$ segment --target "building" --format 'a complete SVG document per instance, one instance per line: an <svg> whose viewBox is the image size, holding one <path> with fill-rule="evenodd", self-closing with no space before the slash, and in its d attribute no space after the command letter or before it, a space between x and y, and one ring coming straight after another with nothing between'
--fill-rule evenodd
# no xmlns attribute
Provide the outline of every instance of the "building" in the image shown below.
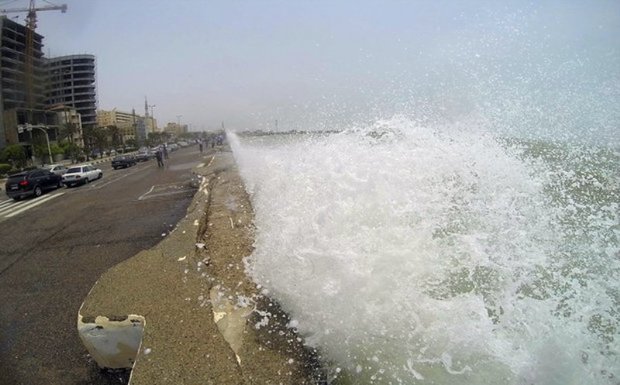
<svg viewBox="0 0 620 385"><path fill-rule="evenodd" d="M125 112L114 109L112 110L97 110L97 125L100 127L110 127L114 126L118 128L121 137L121 141L124 143L128 140L136 140L136 129L138 122L141 117L132 112Z"/></svg>
<svg viewBox="0 0 620 385"><path fill-rule="evenodd" d="M96 119L95 59L93 55L75 55L46 59L43 54L43 36L33 32L25 26L3 16L0 21L0 150L10 144L21 144L30 155L34 156L33 144L49 141L53 142L61 138L68 139L78 146L84 146L84 138L82 126L95 126ZM27 44L31 37L32 44Z"/></svg>
<svg viewBox="0 0 620 385"><path fill-rule="evenodd" d="M81 117L82 127L95 126L97 122L96 68L95 56L86 54L56 57L45 60L45 66L47 71L48 79L46 92L47 100L47 105L54 105L61 104L75 108Z"/></svg>
<svg viewBox="0 0 620 385"><path fill-rule="evenodd" d="M97 125L100 127L105 127L116 126L120 131L124 142L130 139L138 140L138 143L142 143L151 132L156 132L152 130L157 128L157 121L150 116L146 118L135 114L135 112L125 112L114 109L112 110L97 110Z"/></svg>
<svg viewBox="0 0 620 385"><path fill-rule="evenodd" d="M59 136L81 148L84 148L84 136L81 117L75 108L63 105L58 105L49 108L50 111L55 111L57 116L56 121L58 126Z"/></svg>
<svg viewBox="0 0 620 385"><path fill-rule="evenodd" d="M22 126L28 123L32 125L43 125L49 128L47 130L51 141L55 139L55 122L56 114L45 111L46 103L45 91L46 73L42 49L43 45L43 36L31 32L24 26L2 15L0 22L0 149L10 144L24 144L27 148L32 142L33 136L46 134L43 132L18 130L18 126ZM31 55L27 55L27 36L32 33ZM33 60L26 60L29 56Z"/></svg>
<svg viewBox="0 0 620 385"><path fill-rule="evenodd" d="M180 135L188 132L188 125L181 125L177 123L169 122L165 128L164 131L178 137Z"/></svg>

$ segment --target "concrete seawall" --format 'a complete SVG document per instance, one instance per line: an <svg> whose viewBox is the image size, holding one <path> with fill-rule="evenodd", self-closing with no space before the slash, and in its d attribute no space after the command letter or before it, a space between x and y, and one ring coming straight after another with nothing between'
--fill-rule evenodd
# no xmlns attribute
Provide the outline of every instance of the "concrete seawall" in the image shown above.
<svg viewBox="0 0 620 385"><path fill-rule="evenodd" d="M83 342L99 366L109 368L132 368L130 384L315 384L324 382L315 353L305 348L294 330L287 328L288 318L273 301L261 295L253 282L245 276L242 258L251 254L253 241L253 212L231 152L224 150L211 154L204 165L193 170L201 179L200 186L184 218L171 233L154 248L142 252L107 271L95 284L79 310L78 331Z"/></svg>

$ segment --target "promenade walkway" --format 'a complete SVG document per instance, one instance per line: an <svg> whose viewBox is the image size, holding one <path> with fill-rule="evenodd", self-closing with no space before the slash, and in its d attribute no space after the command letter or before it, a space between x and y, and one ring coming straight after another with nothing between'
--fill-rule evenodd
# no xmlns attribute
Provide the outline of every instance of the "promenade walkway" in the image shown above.
<svg viewBox="0 0 620 385"><path fill-rule="evenodd" d="M184 219L180 221L175 230L154 248L142 252L106 272L96 283L85 300L78 314L78 331L83 342L99 366L111 368L132 368L130 385L171 384L287 384L294 385L323 383L315 353L305 348L294 330L287 328L288 318L272 300L260 294L254 283L245 276L242 259L252 253L253 233L253 212L231 152L225 148L207 156L204 163L193 171L200 175L201 183Z"/></svg>

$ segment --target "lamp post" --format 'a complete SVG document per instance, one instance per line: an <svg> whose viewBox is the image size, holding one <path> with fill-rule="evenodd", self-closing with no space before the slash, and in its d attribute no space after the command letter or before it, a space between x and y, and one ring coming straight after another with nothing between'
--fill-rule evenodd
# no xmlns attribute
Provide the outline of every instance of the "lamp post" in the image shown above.
<svg viewBox="0 0 620 385"><path fill-rule="evenodd" d="M153 109L157 106L155 105L148 105L149 108L150 106L151 112L151 116L152 128L152 132L155 133L156 129L155 124L154 113Z"/></svg>
<svg viewBox="0 0 620 385"><path fill-rule="evenodd" d="M40 130L45 134L47 145L50 164L54 163L53 162L53 158L52 157L50 144L49 140L49 136L46 129L45 130L46 126L38 125L32 125L28 123L24 125L18 125L18 132L21 133L25 130L31 133L32 133L32 129L35 128Z"/></svg>
<svg viewBox="0 0 620 385"><path fill-rule="evenodd" d="M181 124L180 126L181 117L184 115L177 115L177 125L175 135L180 135L181 131Z"/></svg>

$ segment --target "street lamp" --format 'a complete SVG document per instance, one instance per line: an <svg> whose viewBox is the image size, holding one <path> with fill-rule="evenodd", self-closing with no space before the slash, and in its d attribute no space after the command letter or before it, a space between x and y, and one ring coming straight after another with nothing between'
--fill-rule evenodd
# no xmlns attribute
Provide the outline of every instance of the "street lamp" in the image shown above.
<svg viewBox="0 0 620 385"><path fill-rule="evenodd" d="M23 133L24 129L25 130L31 133L32 133L32 129L35 128L41 130L45 135L47 144L48 152L50 163L52 165L53 161L50 144L49 140L49 136L46 129L47 127L43 125L34 125L27 123L24 125L19 125L17 126L18 130L18 133Z"/></svg>
<svg viewBox="0 0 620 385"><path fill-rule="evenodd" d="M150 106L151 112L151 118L152 128L152 132L155 133L156 129L155 125L154 112L153 110L156 105L148 105L149 108Z"/></svg>

